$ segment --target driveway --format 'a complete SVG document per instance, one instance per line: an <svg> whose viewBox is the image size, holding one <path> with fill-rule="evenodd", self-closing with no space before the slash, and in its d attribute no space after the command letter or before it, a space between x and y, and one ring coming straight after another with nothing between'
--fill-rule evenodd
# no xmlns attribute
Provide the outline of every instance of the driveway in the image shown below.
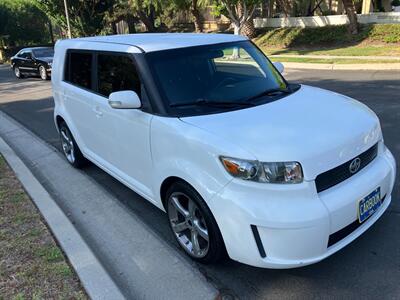
<svg viewBox="0 0 400 300"><path fill-rule="evenodd" d="M329 298L400 298L400 195L398 178L393 196L393 201L388 210L378 222L362 236L344 249L327 259L315 265L291 270L271 270L254 268L229 260L220 264L211 266L197 265L201 272L218 288L241 299L267 298L274 299L299 298L303 299L328 297ZM393 152L399 165L400 157L400 72L394 72L287 70L286 79L325 88L342 93L362 101L375 111L380 117L386 143ZM11 71L5 66L0 66L0 109L24 125L50 144L59 149L58 138L52 121L53 101L51 97L50 82L44 82L37 78L30 78L22 80L14 79ZM134 217L140 219L159 236L179 250L168 227L166 218L163 213L95 166L89 166L84 172L115 196L131 212ZM115 278L116 282L123 279Z"/></svg>

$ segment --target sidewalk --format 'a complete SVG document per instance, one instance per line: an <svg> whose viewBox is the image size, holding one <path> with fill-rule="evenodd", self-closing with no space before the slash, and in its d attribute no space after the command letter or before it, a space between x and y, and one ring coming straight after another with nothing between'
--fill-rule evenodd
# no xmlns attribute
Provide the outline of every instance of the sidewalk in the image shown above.
<svg viewBox="0 0 400 300"><path fill-rule="evenodd" d="M270 55L267 57L274 58L284 57L289 58L300 58L321 59L341 59L360 60L392 60L395 62L400 62L400 56L350 56L328 55L308 55L288 54L279 54L275 55Z"/></svg>
<svg viewBox="0 0 400 300"><path fill-rule="evenodd" d="M400 70L400 56L353 56L345 55L347 56L335 55L312 55L290 54L278 54L274 55L267 55L274 62L278 61L282 62L287 69L305 69L328 70Z"/></svg>

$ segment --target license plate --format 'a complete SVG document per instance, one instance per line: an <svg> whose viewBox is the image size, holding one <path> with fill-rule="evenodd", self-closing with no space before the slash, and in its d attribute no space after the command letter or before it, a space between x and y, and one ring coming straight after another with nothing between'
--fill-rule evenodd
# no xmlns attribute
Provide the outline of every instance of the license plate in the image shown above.
<svg viewBox="0 0 400 300"><path fill-rule="evenodd" d="M380 188L379 186L377 189L361 200L359 201L358 210L358 218L360 223L364 222L367 219L376 212L381 205L381 201Z"/></svg>

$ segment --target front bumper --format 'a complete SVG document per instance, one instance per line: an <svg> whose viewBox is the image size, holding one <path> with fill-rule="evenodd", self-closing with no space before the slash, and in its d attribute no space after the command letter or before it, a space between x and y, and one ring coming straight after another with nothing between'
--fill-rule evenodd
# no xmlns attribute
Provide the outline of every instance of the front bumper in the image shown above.
<svg viewBox="0 0 400 300"><path fill-rule="evenodd" d="M314 181L306 181L300 184L288 185L281 185L263 184L234 179L217 195L209 203L219 226L229 255L232 259L247 264L259 267L274 268L290 268L303 266L320 261L336 252L354 240L369 228L384 213L391 201L391 193L394 185L396 170L395 161L389 150L381 144L378 156L367 166L358 173L341 183L325 191L317 193ZM386 197L378 211L359 226L328 247L329 237L358 220L357 211L358 201L371 193L376 187L381 187L381 197ZM265 258L260 248L260 243L265 252Z"/></svg>

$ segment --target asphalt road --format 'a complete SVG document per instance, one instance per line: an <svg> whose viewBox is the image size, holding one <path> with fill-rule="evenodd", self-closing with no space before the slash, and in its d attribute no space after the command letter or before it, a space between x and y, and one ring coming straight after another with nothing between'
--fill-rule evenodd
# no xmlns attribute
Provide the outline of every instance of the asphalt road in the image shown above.
<svg viewBox="0 0 400 300"><path fill-rule="evenodd" d="M197 265L202 273L221 290L242 299L266 298L277 299L298 298L302 299L317 298L335 298L400 299L400 191L397 179L392 204L380 220L361 237L339 252L318 264L297 269L285 270L271 270L254 268L228 260L220 264L211 266ZM386 143L395 155L399 168L400 155L400 72L288 70L286 76L288 80L321 87L345 94L363 102L375 111L380 117ZM6 66L0 66L0 109L24 125L46 141L59 149L58 137L52 121L53 103L50 83L36 78L17 80ZM96 167L91 165L84 171L91 177L119 199L134 216L141 219L158 235L179 250L169 231L165 215L155 207ZM312 115L303 117L312 118Z"/></svg>

